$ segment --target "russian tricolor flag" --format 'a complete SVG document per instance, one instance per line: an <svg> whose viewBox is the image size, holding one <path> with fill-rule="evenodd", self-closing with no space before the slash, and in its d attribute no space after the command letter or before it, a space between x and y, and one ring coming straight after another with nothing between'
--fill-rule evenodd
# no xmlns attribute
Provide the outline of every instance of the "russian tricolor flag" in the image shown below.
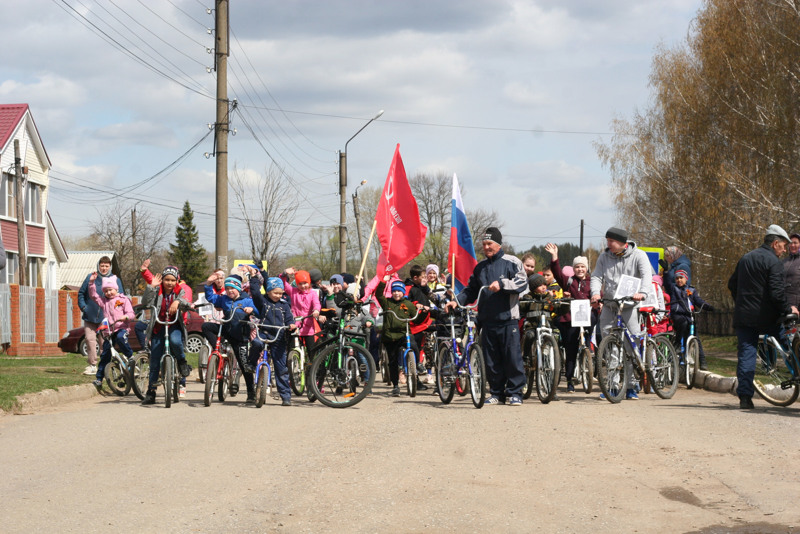
<svg viewBox="0 0 800 534"><path fill-rule="evenodd" d="M467 284L477 263L477 259L462 200L456 174L453 175L453 182L451 224L450 242L448 256L448 265L451 270L456 291L461 291Z"/></svg>

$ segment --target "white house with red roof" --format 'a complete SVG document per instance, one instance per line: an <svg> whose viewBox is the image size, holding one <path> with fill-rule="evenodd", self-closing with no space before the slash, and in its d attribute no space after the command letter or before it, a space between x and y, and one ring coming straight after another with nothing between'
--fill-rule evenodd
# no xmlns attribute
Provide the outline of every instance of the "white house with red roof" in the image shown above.
<svg viewBox="0 0 800 534"><path fill-rule="evenodd" d="M28 104L0 104L0 169L2 173L0 180L0 232L7 256L7 265L0 273L0 283L19 283L19 247L17 223L19 214L17 214L14 141L19 139L21 167L27 168L27 174L23 173L23 189L24 217L26 229L28 286L56 289L60 288L59 265L67 261L68 256L47 210L47 202L49 195L49 172L51 165Z"/></svg>

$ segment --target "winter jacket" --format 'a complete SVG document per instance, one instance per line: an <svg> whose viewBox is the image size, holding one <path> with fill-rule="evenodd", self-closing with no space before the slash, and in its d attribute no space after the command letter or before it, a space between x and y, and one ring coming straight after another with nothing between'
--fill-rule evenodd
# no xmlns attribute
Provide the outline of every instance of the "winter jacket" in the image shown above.
<svg viewBox="0 0 800 534"><path fill-rule="evenodd" d="M675 274L679 269L684 271L688 274L687 282L691 282L691 262L685 255L681 255L679 258L675 259L669 267L663 274L664 288L669 284L674 284L675 280Z"/></svg>
<svg viewBox="0 0 800 534"><path fill-rule="evenodd" d="M78 292L78 302L79 308L82 312L82 318L85 322L100 324L104 317L102 307L99 305L90 297L88 289L90 280L92 273L89 273L86 277ZM105 276L101 274L99 268L99 261L96 270L98 275L95 281L95 289L98 294L102 293L102 279L112 275L111 269ZM118 284L118 293L124 293L124 289L122 281L117 276Z"/></svg>
<svg viewBox="0 0 800 534"><path fill-rule="evenodd" d="M481 292L477 319L480 324L500 324L512 320L518 320L520 317L518 304L520 295L527 287L527 280L521 261L513 255L506 255L501 248L496 254L479 262L476 266L467 285L456 297L457 301L462 305L474 302ZM480 292L481 286L487 286L496 281L500 283L500 290L496 293L486 290Z"/></svg>
<svg viewBox="0 0 800 534"><path fill-rule="evenodd" d="M800 254L789 254L789 256L783 261L786 281L785 290L787 299L790 305L793 305L800 308Z"/></svg>
<svg viewBox="0 0 800 534"><path fill-rule="evenodd" d="M216 294L212 286L204 285L205 296L208 302L212 304L213 306L222 310L225 318L229 318L232 308L245 308L249 307L254 309L254 315L258 316L258 310L252 298L242 291L236 300L232 299L226 294Z"/></svg>
<svg viewBox="0 0 800 534"><path fill-rule="evenodd" d="M771 246L766 243L747 253L741 258L728 282L728 288L735 302L733 327L765 329L775 326L782 316L791 312L791 308L786 297L784 267L783 263L776 255Z"/></svg>
<svg viewBox="0 0 800 534"><path fill-rule="evenodd" d="M422 304L423 306L430 307L431 303L429 297L429 293L430 291L427 285L415 285L413 281L409 276L405 282L408 297L412 302ZM411 329L411 333L416 334L425 330L429 327L433 319L432 315L429 311L429 315L427 319L421 323L412 325Z"/></svg>
<svg viewBox="0 0 800 534"><path fill-rule="evenodd" d="M687 284L680 288L677 284L669 284L665 283L665 288L670 297L670 313L672 317L683 317L688 319L691 315L691 310L700 310L713 311L714 308L700 297L695 287Z"/></svg>
<svg viewBox="0 0 800 534"><path fill-rule="evenodd" d="M406 330L406 323L397 319L389 310L393 311L400 318L409 318L418 313L413 302L406 298L396 301L393 299L387 298L384 294L385 282L381 280L376 289L375 294L384 313L383 317L382 338L388 341L396 341L404 338ZM420 324L426 320L428 316L427 312L420 310L415 320L409 324Z"/></svg>
<svg viewBox="0 0 800 534"><path fill-rule="evenodd" d="M580 281L577 277L566 277L563 272L558 259L550 261L550 267L556 281L565 291L570 293L570 298L577 300L587 300L591 298L590 279L587 277ZM561 322L571 322L571 315L568 313L561 317Z"/></svg>
<svg viewBox="0 0 800 534"><path fill-rule="evenodd" d="M633 241L628 241L627 246L622 253L618 255L611 252L607 249L599 256L592 274L590 284L591 296L602 294L606 298L613 298L622 275L628 275L640 279L641 283L638 292L647 296L652 290L652 281L653 269L645 252L639 249Z"/></svg>
<svg viewBox="0 0 800 534"><path fill-rule="evenodd" d="M284 288L290 299L292 312L297 317L302 317L311 315L313 311L317 311L321 310L320 299L318 293L312 289L303 292L289 283L288 278L282 273L280 277L284 280ZM302 321L299 326L299 335L304 336L314 335L316 332L316 320L312 317Z"/></svg>
<svg viewBox="0 0 800 534"><path fill-rule="evenodd" d="M142 304L146 307L155 307L158 314L151 314L151 318L146 331L146 339L150 340L154 331L157 333L161 332L162 325L155 323L156 315L163 321L167 319L169 304L176 299L179 303L179 311L186 311L191 304L185 297L185 293L181 287L177 285L174 287L173 292L165 297L163 290L163 284L156 286L147 285L142 296ZM186 340L188 336L186 328L183 319L183 315L181 312L176 324L179 325L183 333L183 339Z"/></svg>
<svg viewBox="0 0 800 534"><path fill-rule="evenodd" d="M107 319L109 328L111 333L127 328L127 323L134 319L135 314L129 297L120 293L110 299L98 294L94 284L89 284L88 289L90 298L102 308L105 320ZM123 315L127 318L125 322L118 322Z"/></svg>
<svg viewBox="0 0 800 534"><path fill-rule="evenodd" d="M266 324L274 326L289 326L294 323L294 317L290 305L286 299L282 298L276 302L261 294L262 281L258 278L254 277L250 279L250 283L252 298L261 320L261 324ZM276 330L265 329L258 334L269 339L273 339L276 334ZM278 332L278 338L275 343L282 344L287 339L287 332L283 330Z"/></svg>

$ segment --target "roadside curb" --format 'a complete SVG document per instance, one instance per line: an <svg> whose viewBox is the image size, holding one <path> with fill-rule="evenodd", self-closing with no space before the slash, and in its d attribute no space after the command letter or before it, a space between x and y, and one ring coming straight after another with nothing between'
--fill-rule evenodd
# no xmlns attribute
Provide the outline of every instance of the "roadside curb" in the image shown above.
<svg viewBox="0 0 800 534"><path fill-rule="evenodd" d="M97 389L91 384L78 384L80 385L66 386L61 387L56 390L50 389L39 392L26 394L16 397L17 401L17 405L9 412L0 412L3 415L29 415L43 408L52 407L79 400L85 400L98 395Z"/></svg>
<svg viewBox="0 0 800 534"><path fill-rule="evenodd" d="M726 377L706 371L697 371L694 380L695 387L700 387L708 391L719 393L727 393L735 396L738 383L737 377Z"/></svg>

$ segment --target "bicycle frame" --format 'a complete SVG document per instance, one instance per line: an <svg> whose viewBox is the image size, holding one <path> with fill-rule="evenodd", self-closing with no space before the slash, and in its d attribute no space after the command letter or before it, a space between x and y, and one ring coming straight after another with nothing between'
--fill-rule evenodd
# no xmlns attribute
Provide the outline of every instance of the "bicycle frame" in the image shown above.
<svg viewBox="0 0 800 534"><path fill-rule="evenodd" d="M165 389L165 406L170 408L172 400L178 401L177 391L179 387L179 379L174 360L174 358L171 353L169 337L169 332L170 326L176 324L180 316L181 311L177 310L174 318L170 321L168 312L166 321L161 321L158 316L158 311L156 306L151 306L151 312L153 315L153 319L156 323L164 326L165 345L161 359L159 372ZM165 369L169 369L165 366L169 366L173 376L172 379L173 384L167 384L168 380L164 380ZM174 399L170 397L171 393L174 397Z"/></svg>

